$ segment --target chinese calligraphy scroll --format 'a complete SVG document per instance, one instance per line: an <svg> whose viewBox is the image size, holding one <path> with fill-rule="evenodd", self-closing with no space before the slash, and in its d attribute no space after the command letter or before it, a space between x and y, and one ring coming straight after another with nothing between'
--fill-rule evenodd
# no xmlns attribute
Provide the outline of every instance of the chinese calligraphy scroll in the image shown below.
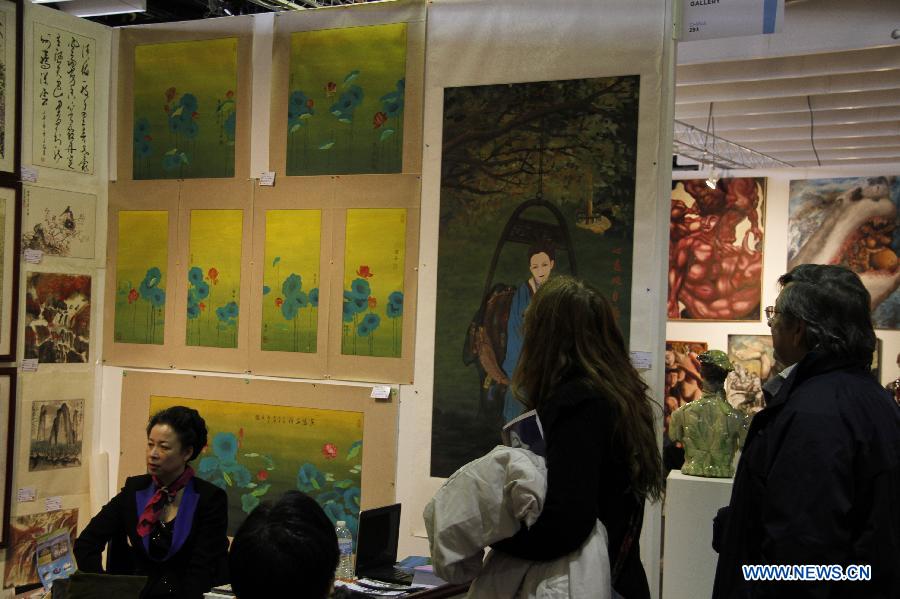
<svg viewBox="0 0 900 599"><path fill-rule="evenodd" d="M94 39L35 21L33 35L33 68L32 153L31 160L35 165L86 174L94 174L94 144L96 43Z"/></svg>

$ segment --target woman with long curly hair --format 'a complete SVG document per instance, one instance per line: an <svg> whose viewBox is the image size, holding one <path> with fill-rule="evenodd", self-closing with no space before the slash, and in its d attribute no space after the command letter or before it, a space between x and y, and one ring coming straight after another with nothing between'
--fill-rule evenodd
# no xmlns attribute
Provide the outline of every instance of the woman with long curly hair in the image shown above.
<svg viewBox="0 0 900 599"><path fill-rule="evenodd" d="M645 499L658 500L663 490L661 458L654 425L654 405L647 387L633 366L609 301L598 291L575 278L560 276L549 279L535 294L525 314L523 350L513 377L513 388L519 399L539 413L547 444L548 487L542 514L530 529L524 526L512 537L495 544L493 548L520 558L541 561L556 559L579 548L593 530L598 517L608 530L610 563L614 589L625 599L650 598L646 576L640 561L638 543Z"/></svg>

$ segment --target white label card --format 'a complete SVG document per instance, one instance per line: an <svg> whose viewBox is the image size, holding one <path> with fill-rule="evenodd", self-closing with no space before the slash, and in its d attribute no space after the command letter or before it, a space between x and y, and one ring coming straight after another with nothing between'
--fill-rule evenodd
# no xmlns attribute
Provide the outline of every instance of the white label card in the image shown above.
<svg viewBox="0 0 900 599"><path fill-rule="evenodd" d="M62 496L54 496L45 498L45 511L47 512L56 511L62 509Z"/></svg>
<svg viewBox="0 0 900 599"><path fill-rule="evenodd" d="M36 183L38 179L38 172L36 168L29 167L23 166L21 169L21 181L26 182Z"/></svg>
<svg viewBox="0 0 900 599"><path fill-rule="evenodd" d="M381 399L383 400L390 399L391 395L391 387L388 385L381 386L377 386L373 387L371 392L370 397L374 399Z"/></svg>
<svg viewBox="0 0 900 599"><path fill-rule="evenodd" d="M630 352L630 358L635 369L640 370L648 370L652 368L652 363L653 361L651 352L638 351Z"/></svg>
<svg viewBox="0 0 900 599"><path fill-rule="evenodd" d="M18 489L16 497L18 502L31 502L35 501L36 497L36 487L23 487Z"/></svg>
<svg viewBox="0 0 900 599"><path fill-rule="evenodd" d="M259 181L260 186L274 186L275 182L276 173L273 171L268 171L260 174Z"/></svg>
<svg viewBox="0 0 900 599"><path fill-rule="evenodd" d="M21 368L23 372L35 372L38 370L39 358L28 358L22 360Z"/></svg>
<svg viewBox="0 0 900 599"><path fill-rule="evenodd" d="M43 251L35 249L24 249L24 259L26 263L37 264L41 263L43 256Z"/></svg>

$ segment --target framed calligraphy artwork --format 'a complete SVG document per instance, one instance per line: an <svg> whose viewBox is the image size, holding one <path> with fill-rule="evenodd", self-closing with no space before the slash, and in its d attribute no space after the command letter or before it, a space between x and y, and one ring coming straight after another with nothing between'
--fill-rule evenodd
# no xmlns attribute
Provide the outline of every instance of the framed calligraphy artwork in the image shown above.
<svg viewBox="0 0 900 599"><path fill-rule="evenodd" d="M32 139L30 160L34 165L71 172L90 175L94 174L96 153L94 136L95 118L95 73L97 65L97 42L94 38L35 21L32 28L32 53L30 64L32 88L32 112L31 117Z"/></svg>
<svg viewBox="0 0 900 599"><path fill-rule="evenodd" d="M0 525L0 549L8 544L11 500L12 481L15 441L16 376L16 368L0 368L0 425L0 479Z"/></svg>
<svg viewBox="0 0 900 599"><path fill-rule="evenodd" d="M1 0L0 5L0 172L11 173L16 173L16 146L17 138L15 133L18 114L17 106L19 91L16 49L17 45L17 6L12 2Z"/></svg>

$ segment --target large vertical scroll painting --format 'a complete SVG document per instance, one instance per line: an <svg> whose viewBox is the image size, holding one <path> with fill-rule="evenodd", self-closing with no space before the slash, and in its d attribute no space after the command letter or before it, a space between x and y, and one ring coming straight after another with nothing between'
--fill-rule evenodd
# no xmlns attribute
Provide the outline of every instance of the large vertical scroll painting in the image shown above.
<svg viewBox="0 0 900 599"><path fill-rule="evenodd" d="M262 296L262 350L313 353L317 351L320 250L321 246L321 210L266 210L264 270Z"/></svg>
<svg viewBox="0 0 900 599"><path fill-rule="evenodd" d="M233 177L235 168L237 65L237 37L209 40L139 45L135 47L134 62L133 179L168 179Z"/></svg>
<svg viewBox="0 0 900 599"><path fill-rule="evenodd" d="M407 28L406 23L298 32L291 35L288 113L285 128L287 139L287 175L301 175L365 173L397 173L401 171L402 160Z"/></svg>
<svg viewBox="0 0 900 599"><path fill-rule="evenodd" d="M95 73L97 61L97 42L92 38L35 21L33 26L32 87L32 137L31 162L36 165L84 174L93 174L95 167L94 127L95 123Z"/></svg>
<svg viewBox="0 0 900 599"><path fill-rule="evenodd" d="M241 275L241 259L243 216L243 210L191 210L190 221L189 253L186 346L236 348L238 327Z"/></svg>
<svg viewBox="0 0 900 599"><path fill-rule="evenodd" d="M315 498L333 521L345 520L355 535L360 505L363 433L363 414L358 412L157 396L150 396L150 414L176 404L197 409L206 421L210 440L195 464L197 475L227 491L229 506L229 535L233 536L245 517L263 500L275 501L287 490L298 489Z"/></svg>
<svg viewBox="0 0 900 599"><path fill-rule="evenodd" d="M788 268L804 263L845 265L858 274L871 296L872 318L875 328L900 329L900 269L897 264L900 251L900 218L897 211L900 204L900 176L848 177L826 179L798 180L790 182L788 260Z"/></svg>
<svg viewBox="0 0 900 599"><path fill-rule="evenodd" d="M431 475L444 477L497 444L504 416L522 408L509 394L510 379L521 349L521 317L536 286L558 273L574 274L599 288L611 300L624 333L629 335L633 228L635 199L639 76L613 77L453 88L445 89L443 127Z"/></svg>
<svg viewBox="0 0 900 599"><path fill-rule="evenodd" d="M402 317L404 300L405 250L407 210L403 208L366 208L347 210L345 257L343 282L341 354L346 355L389 357L400 357L402 345Z"/></svg>
<svg viewBox="0 0 900 599"><path fill-rule="evenodd" d="M723 178L711 189L703 179L674 181L671 199L667 310L669 319L736 321L758 321L761 317L760 307L762 290L763 246L765 222L765 178Z"/></svg>
<svg viewBox="0 0 900 599"><path fill-rule="evenodd" d="M116 268L114 339L119 343L156 344L162 346L164 337L168 255L168 211L137 211L121 210L118 214L118 244Z"/></svg>

